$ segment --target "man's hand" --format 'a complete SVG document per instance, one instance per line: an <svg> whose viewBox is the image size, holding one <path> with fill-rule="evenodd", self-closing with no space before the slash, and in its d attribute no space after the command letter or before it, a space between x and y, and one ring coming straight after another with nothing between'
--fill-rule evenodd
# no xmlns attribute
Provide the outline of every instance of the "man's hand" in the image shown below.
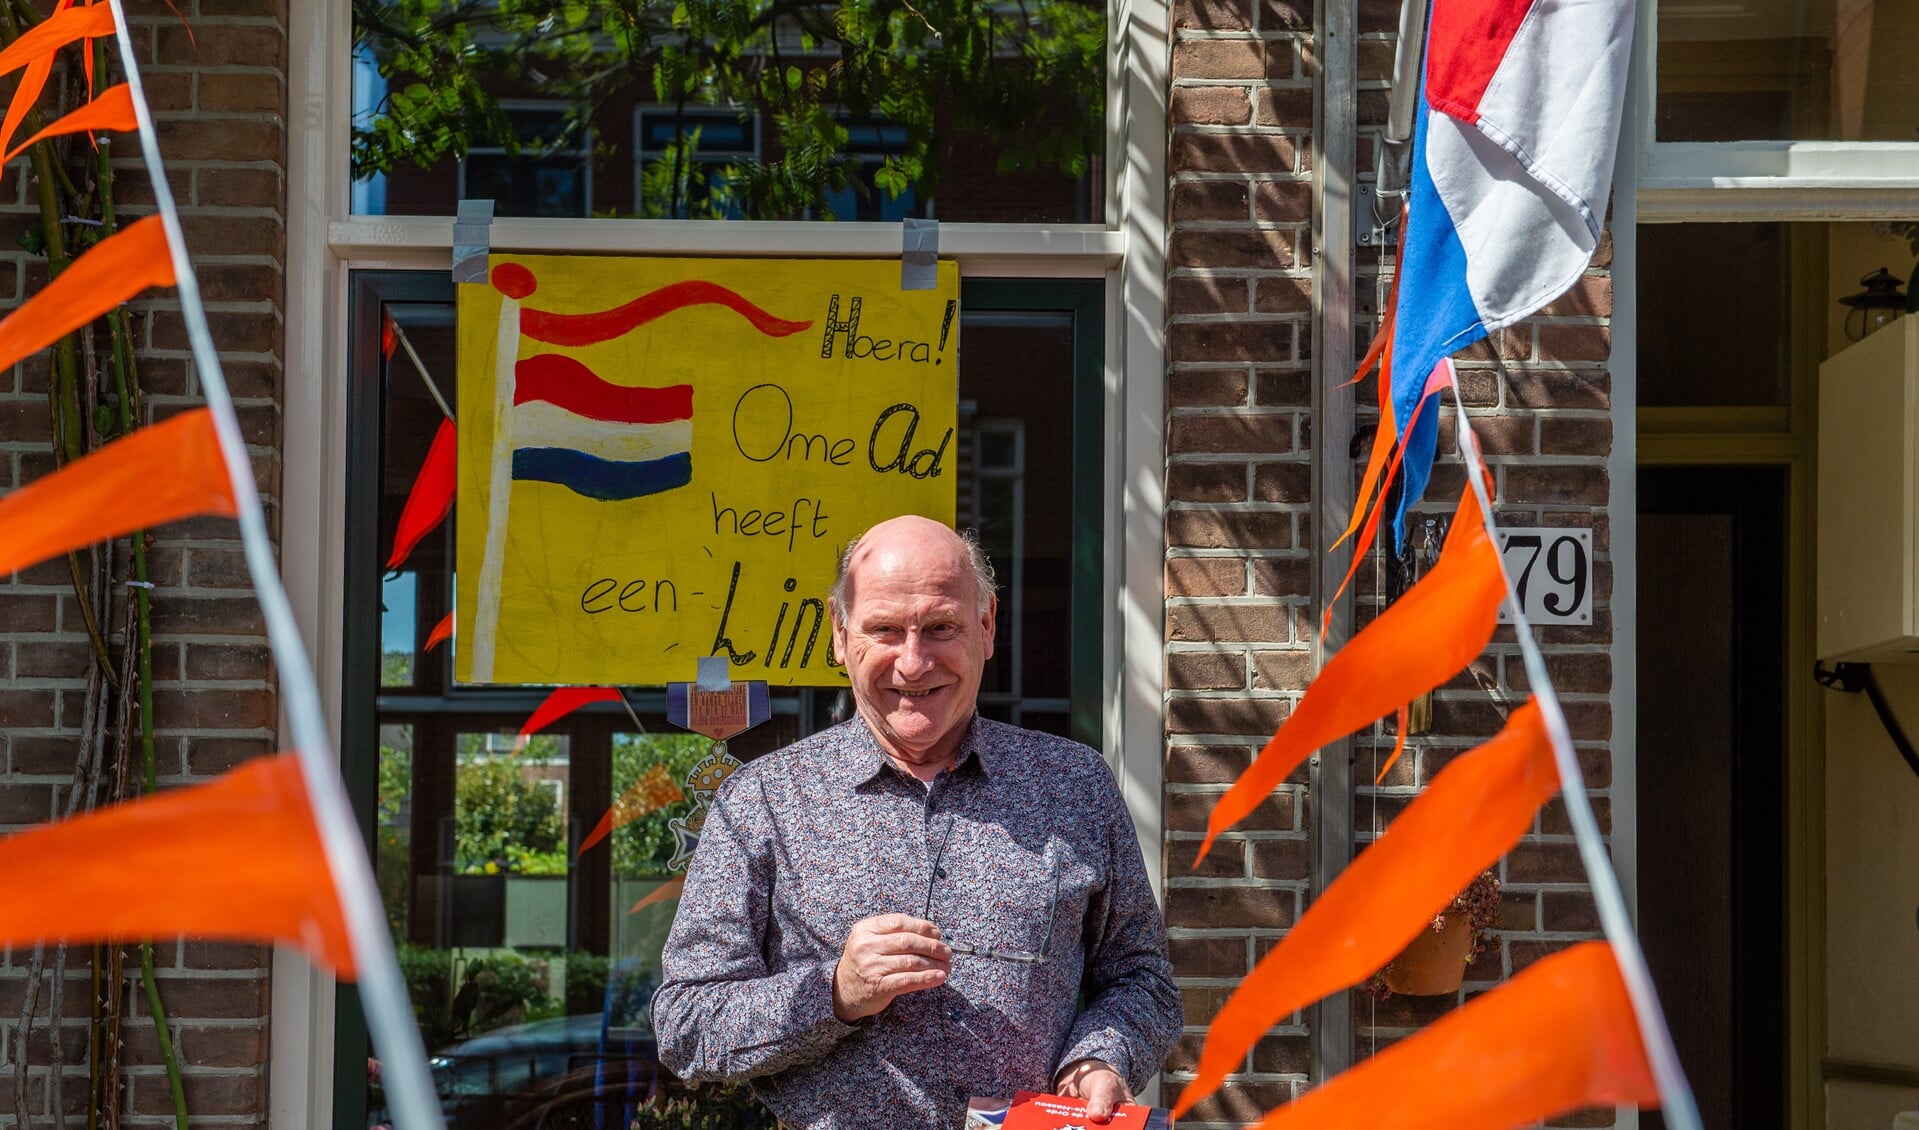
<svg viewBox="0 0 1919 1130"><path fill-rule="evenodd" d="M1117 1105L1131 1103L1133 1097L1124 1080L1114 1068L1100 1060L1088 1058L1075 1061L1062 1069L1054 1083L1055 1093L1067 1097L1076 1097L1086 1100L1089 1118L1098 1121L1108 1121Z"/></svg>
<svg viewBox="0 0 1919 1130"><path fill-rule="evenodd" d="M897 996L942 985L950 972L951 950L940 940L938 928L931 922L901 914L888 914L865 919L853 925L835 971L833 1001L836 1016L845 1023L880 1013Z"/></svg>

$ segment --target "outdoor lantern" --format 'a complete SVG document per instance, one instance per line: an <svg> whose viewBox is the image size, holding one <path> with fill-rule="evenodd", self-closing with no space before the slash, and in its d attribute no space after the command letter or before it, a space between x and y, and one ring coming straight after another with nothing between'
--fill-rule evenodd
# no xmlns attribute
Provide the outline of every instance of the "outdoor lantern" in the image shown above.
<svg viewBox="0 0 1919 1130"><path fill-rule="evenodd" d="M1857 342L1899 317L1906 307L1906 296L1900 291L1900 281L1883 267L1861 278L1863 292L1838 299L1842 305L1849 307L1844 328L1848 340Z"/></svg>

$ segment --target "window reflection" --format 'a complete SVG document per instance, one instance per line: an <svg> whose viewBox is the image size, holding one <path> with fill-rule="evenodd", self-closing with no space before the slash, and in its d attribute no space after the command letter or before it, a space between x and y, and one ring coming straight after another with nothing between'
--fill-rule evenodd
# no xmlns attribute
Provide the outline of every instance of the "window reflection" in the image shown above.
<svg viewBox="0 0 1919 1130"><path fill-rule="evenodd" d="M1912 44L1919 39L1919 5L1899 0L1661 0L1659 14L1656 134L1661 141L1817 140L1919 141L1919 68L1913 65Z"/></svg>

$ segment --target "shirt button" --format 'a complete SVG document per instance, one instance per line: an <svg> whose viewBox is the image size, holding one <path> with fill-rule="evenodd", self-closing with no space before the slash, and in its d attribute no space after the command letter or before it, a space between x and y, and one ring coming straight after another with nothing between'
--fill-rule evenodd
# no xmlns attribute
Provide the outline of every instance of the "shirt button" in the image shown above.
<svg viewBox="0 0 1919 1130"><path fill-rule="evenodd" d="M947 877L947 870L942 866L935 868L935 876L942 879Z"/></svg>

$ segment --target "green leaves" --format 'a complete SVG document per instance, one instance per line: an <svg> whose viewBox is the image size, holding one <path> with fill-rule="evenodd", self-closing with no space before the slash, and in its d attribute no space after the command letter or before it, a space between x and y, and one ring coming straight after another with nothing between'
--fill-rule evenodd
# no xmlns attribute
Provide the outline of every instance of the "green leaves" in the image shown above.
<svg viewBox="0 0 1919 1130"><path fill-rule="evenodd" d="M354 124L353 174L391 172L402 160L429 167L481 145L517 146L500 99L506 91L564 102L582 124L641 100L676 108L733 107L771 124L774 141L763 158L694 169L684 130L675 149L651 156L641 174L640 209L649 215L688 214L688 199L711 199L715 180L726 189L728 213L770 219L829 212L828 195L848 187L849 175L867 168L872 186L889 196L932 197L954 152L990 154L1000 169L1049 169L1080 176L1102 147L1106 25L1104 5L1077 0L684 0L649 5L637 0L354 0L357 54L372 59L390 85L382 102ZM883 123L889 135L880 152L848 150L848 126L871 128ZM603 135L632 128L600 120Z"/></svg>

